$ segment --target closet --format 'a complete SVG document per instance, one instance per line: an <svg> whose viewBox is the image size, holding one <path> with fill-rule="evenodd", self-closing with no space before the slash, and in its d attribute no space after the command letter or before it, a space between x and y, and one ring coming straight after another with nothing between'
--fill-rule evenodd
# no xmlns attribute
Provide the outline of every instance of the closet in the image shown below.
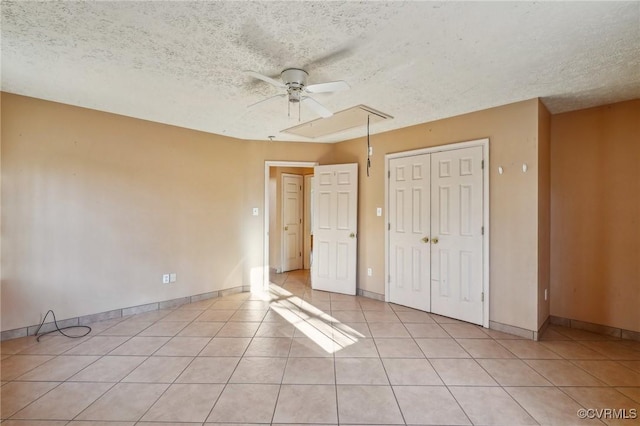
<svg viewBox="0 0 640 426"><path fill-rule="evenodd" d="M456 149L449 149L413 155L395 155L388 159L388 271L389 302L477 324L484 324L484 199L483 146L472 146Z"/></svg>

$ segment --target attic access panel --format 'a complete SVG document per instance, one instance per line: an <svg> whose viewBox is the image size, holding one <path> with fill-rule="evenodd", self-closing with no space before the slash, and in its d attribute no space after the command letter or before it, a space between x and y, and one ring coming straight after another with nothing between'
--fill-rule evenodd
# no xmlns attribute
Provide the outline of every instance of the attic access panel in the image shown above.
<svg viewBox="0 0 640 426"><path fill-rule="evenodd" d="M308 138L316 138L336 133L360 126L366 126L368 115L370 119L371 124L394 118L391 116L364 105L359 105L354 107L338 112L327 118L320 118L298 125L288 128L281 132Z"/></svg>

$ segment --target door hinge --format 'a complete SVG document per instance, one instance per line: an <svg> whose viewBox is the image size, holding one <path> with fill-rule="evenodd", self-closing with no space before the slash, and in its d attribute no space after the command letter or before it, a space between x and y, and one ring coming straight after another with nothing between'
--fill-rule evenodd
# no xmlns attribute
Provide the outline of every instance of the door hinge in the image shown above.
<svg viewBox="0 0 640 426"><path fill-rule="evenodd" d="M389 170L388 173L388 179L390 179L391 172Z"/></svg>
<svg viewBox="0 0 640 426"><path fill-rule="evenodd" d="M302 224L302 220L300 217L299 222L301 224Z"/></svg>
<svg viewBox="0 0 640 426"><path fill-rule="evenodd" d="M484 302L484 292L482 292L481 295L481 301Z"/></svg>
<svg viewBox="0 0 640 426"><path fill-rule="evenodd" d="M391 283L391 275L388 275L388 283Z"/></svg>
<svg viewBox="0 0 640 426"><path fill-rule="evenodd" d="M301 251L300 253L299 251L299 257L303 256L302 255Z"/></svg>
<svg viewBox="0 0 640 426"><path fill-rule="evenodd" d="M481 160L481 169L484 169L484 160Z"/></svg>
<svg viewBox="0 0 640 426"><path fill-rule="evenodd" d="M482 226L481 229L481 235L484 235L484 226Z"/></svg>
<svg viewBox="0 0 640 426"><path fill-rule="evenodd" d="M391 230L391 225L392 224L388 223L388 230Z"/></svg>

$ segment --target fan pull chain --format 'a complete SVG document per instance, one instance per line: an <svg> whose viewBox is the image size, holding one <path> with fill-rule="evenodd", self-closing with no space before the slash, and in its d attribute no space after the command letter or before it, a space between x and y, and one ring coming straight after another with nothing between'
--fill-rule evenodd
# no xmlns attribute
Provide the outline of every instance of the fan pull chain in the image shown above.
<svg viewBox="0 0 640 426"><path fill-rule="evenodd" d="M370 158L371 152L370 137L370 115L368 115L367 118L367 171L367 177L371 176L370 175L371 162Z"/></svg>

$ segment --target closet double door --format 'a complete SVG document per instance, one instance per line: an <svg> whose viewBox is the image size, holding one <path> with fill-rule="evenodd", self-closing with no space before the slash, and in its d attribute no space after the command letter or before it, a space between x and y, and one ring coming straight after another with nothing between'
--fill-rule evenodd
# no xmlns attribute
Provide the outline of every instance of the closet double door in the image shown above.
<svg viewBox="0 0 640 426"><path fill-rule="evenodd" d="M483 324L483 171L483 149L479 146L389 159L389 198L389 300L394 303L477 324Z"/></svg>

